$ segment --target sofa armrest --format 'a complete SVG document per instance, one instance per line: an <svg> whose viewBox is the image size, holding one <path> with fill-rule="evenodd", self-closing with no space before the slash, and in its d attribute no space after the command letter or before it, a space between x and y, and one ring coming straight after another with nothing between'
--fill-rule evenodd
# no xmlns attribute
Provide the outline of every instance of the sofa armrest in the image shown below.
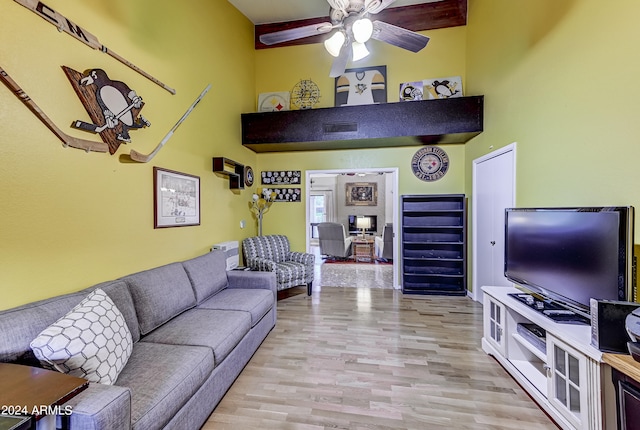
<svg viewBox="0 0 640 430"><path fill-rule="evenodd" d="M275 272L240 271L227 271L228 284L228 288L249 289L267 289L271 290L277 295L276 278Z"/></svg>
<svg viewBox="0 0 640 430"><path fill-rule="evenodd" d="M246 265L253 270L259 271L263 271L276 272L276 265L275 261L270 260L260 257L255 257L246 260Z"/></svg>
<svg viewBox="0 0 640 430"><path fill-rule="evenodd" d="M301 263L307 266L313 266L315 262L315 257L313 254L300 252L291 251L286 255L286 260Z"/></svg>
<svg viewBox="0 0 640 430"><path fill-rule="evenodd" d="M131 392L129 388L96 383L90 383L88 388L67 402L64 406L71 406L72 412L70 419L70 427L74 429L93 430L131 429Z"/></svg>

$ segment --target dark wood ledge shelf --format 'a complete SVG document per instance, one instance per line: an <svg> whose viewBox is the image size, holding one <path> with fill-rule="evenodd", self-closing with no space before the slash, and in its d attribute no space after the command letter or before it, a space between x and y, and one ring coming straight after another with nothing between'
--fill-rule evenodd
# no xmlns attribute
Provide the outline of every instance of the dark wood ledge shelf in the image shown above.
<svg viewBox="0 0 640 430"><path fill-rule="evenodd" d="M242 144L257 153L270 152L352 149L412 146L427 144L447 144L464 143L483 132L483 95L457 98L352 106L276 112L246 113L241 115L242 131Z"/></svg>

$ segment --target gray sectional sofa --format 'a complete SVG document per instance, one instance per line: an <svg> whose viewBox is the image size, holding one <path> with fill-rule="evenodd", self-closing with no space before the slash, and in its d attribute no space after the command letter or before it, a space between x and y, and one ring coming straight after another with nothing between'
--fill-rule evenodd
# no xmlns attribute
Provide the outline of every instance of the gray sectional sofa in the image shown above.
<svg viewBox="0 0 640 430"><path fill-rule="evenodd" d="M274 272L225 271L225 254L218 250L200 257L159 267L100 284L79 292L56 297L0 312L0 361L40 366L29 345L41 332L76 307L89 294L98 288L106 293L123 317L130 332L133 345L131 353L113 385L91 382L88 388L66 404L73 407L70 419L70 429L197 429L201 427L276 323L276 281Z"/></svg>

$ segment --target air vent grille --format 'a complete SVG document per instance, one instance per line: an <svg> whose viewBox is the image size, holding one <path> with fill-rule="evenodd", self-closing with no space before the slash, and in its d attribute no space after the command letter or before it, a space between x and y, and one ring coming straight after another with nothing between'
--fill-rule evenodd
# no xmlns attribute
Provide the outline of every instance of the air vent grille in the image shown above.
<svg viewBox="0 0 640 430"><path fill-rule="evenodd" d="M343 133L358 132L358 123L324 123L323 126L323 130L325 134L334 133Z"/></svg>

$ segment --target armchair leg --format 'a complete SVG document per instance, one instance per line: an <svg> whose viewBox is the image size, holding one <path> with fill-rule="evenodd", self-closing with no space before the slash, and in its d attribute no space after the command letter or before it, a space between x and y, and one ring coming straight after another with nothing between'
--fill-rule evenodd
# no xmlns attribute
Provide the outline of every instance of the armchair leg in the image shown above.
<svg viewBox="0 0 640 430"><path fill-rule="evenodd" d="M311 296L312 294L312 282L308 282L310 283L307 283L307 292L308 296Z"/></svg>

